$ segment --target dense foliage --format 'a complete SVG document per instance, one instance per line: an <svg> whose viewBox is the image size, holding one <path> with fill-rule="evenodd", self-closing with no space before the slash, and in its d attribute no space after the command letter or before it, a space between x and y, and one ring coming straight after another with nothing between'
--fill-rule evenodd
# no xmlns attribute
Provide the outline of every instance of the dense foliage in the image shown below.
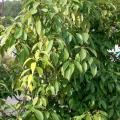
<svg viewBox="0 0 120 120"><path fill-rule="evenodd" d="M120 28L120 15L119 4L111 0L41 0L29 0L24 2L24 7L20 14L14 22L3 31L1 38L1 46L0 50L2 55L4 56L5 51L13 46L16 59L13 66L13 61L7 64L7 71L11 73L9 75L10 82L5 84L9 92L8 96L22 95L24 99L18 100L17 104L12 106L5 104L2 97L0 104L0 111L2 114L2 119L12 120L16 119L21 120L110 120L116 120L120 118L120 64L117 62L112 62L109 58L107 50L112 48L116 44L120 44L119 38L120 36L119 32ZM16 113L9 114L5 113L6 110L11 108Z"/></svg>

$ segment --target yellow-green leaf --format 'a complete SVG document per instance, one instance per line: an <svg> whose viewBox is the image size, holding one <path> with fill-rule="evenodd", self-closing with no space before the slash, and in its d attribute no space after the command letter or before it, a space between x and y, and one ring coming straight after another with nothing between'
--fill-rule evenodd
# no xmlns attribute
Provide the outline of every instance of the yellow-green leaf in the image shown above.
<svg viewBox="0 0 120 120"><path fill-rule="evenodd" d="M28 85L29 87L31 83L33 79L33 77L31 73L28 77Z"/></svg>
<svg viewBox="0 0 120 120"><path fill-rule="evenodd" d="M24 70L21 74L21 77L25 75L30 69L28 69Z"/></svg>
<svg viewBox="0 0 120 120"><path fill-rule="evenodd" d="M29 58L24 62L23 66L24 66L29 62L33 62L35 60L33 58Z"/></svg>
<svg viewBox="0 0 120 120"><path fill-rule="evenodd" d="M92 120L91 114L89 113L88 112L85 118L85 120Z"/></svg>
<svg viewBox="0 0 120 120"><path fill-rule="evenodd" d="M31 63L31 67L32 75L34 73L36 66L36 62L32 62L34 63Z"/></svg>
<svg viewBox="0 0 120 120"><path fill-rule="evenodd" d="M39 17L37 17L36 20L36 24L35 24L36 26L36 30L38 35L41 35L41 22Z"/></svg>
<svg viewBox="0 0 120 120"><path fill-rule="evenodd" d="M39 67L36 68L39 75L39 76L43 74L43 69Z"/></svg>
<svg viewBox="0 0 120 120"><path fill-rule="evenodd" d="M82 62L84 63L82 64L84 72L88 71L87 70L87 63L86 62Z"/></svg>
<svg viewBox="0 0 120 120"><path fill-rule="evenodd" d="M81 61L85 59L87 55L87 51L83 48L81 48L80 53L80 57Z"/></svg>
<svg viewBox="0 0 120 120"><path fill-rule="evenodd" d="M36 105L38 101L38 97L35 97L33 100L33 105Z"/></svg>
<svg viewBox="0 0 120 120"><path fill-rule="evenodd" d="M65 48L63 52L63 60L67 60L69 57L69 53L67 49Z"/></svg>
<svg viewBox="0 0 120 120"><path fill-rule="evenodd" d="M97 66L96 65L92 65L91 68L91 72L93 76L94 77L97 73Z"/></svg>
<svg viewBox="0 0 120 120"><path fill-rule="evenodd" d="M14 38L15 37L17 39L21 37L22 35L22 29L21 28L17 28L15 32Z"/></svg>
<svg viewBox="0 0 120 120"><path fill-rule="evenodd" d="M53 44L53 40L51 40L51 42L50 40L46 49L46 52L49 53L52 48Z"/></svg>
<svg viewBox="0 0 120 120"><path fill-rule="evenodd" d="M82 33L82 37L84 42L87 43L87 42L89 38L89 34L87 33Z"/></svg>

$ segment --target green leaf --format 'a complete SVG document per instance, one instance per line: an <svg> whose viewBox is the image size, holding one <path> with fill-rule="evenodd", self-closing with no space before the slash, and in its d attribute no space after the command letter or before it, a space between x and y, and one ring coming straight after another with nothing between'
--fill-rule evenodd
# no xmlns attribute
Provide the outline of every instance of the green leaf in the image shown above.
<svg viewBox="0 0 120 120"><path fill-rule="evenodd" d="M37 13L37 9L33 8L31 10L30 8L30 13L33 15Z"/></svg>
<svg viewBox="0 0 120 120"><path fill-rule="evenodd" d="M60 120L58 115L56 114L58 113L51 113L52 119L53 120Z"/></svg>
<svg viewBox="0 0 120 120"><path fill-rule="evenodd" d="M85 120L92 120L92 118L90 114L91 113L88 113L85 118Z"/></svg>
<svg viewBox="0 0 120 120"><path fill-rule="evenodd" d="M33 100L32 104L35 105L36 105L38 101L38 97L35 97Z"/></svg>
<svg viewBox="0 0 120 120"><path fill-rule="evenodd" d="M42 112L36 109L34 111L35 117L36 115L37 120L44 120L44 117Z"/></svg>
<svg viewBox="0 0 120 120"><path fill-rule="evenodd" d="M53 40L51 40L51 42L50 40L46 49L46 52L49 53L52 48L53 44Z"/></svg>
<svg viewBox="0 0 120 120"><path fill-rule="evenodd" d="M58 93L60 85L58 81L55 81L54 85L56 94Z"/></svg>
<svg viewBox="0 0 120 120"><path fill-rule="evenodd" d="M32 75L34 73L36 66L36 62L32 62L34 63L31 63L31 67Z"/></svg>
<svg viewBox="0 0 120 120"><path fill-rule="evenodd" d="M90 64L90 67L93 62L93 58L91 56L88 60L89 66Z"/></svg>
<svg viewBox="0 0 120 120"><path fill-rule="evenodd" d="M24 48L24 50L27 56L29 55L29 50L27 46L28 45L23 44L22 45Z"/></svg>
<svg viewBox="0 0 120 120"><path fill-rule="evenodd" d="M89 47L87 48L96 58L97 56L97 54L95 50Z"/></svg>
<svg viewBox="0 0 120 120"><path fill-rule="evenodd" d="M23 66L27 65L29 62L33 62L35 60L33 58L29 58L24 62Z"/></svg>
<svg viewBox="0 0 120 120"><path fill-rule="evenodd" d="M107 109L107 106L106 101L102 100L100 100L100 103L105 110Z"/></svg>
<svg viewBox="0 0 120 120"><path fill-rule="evenodd" d="M47 99L45 97L41 97L42 104L45 108L47 105Z"/></svg>
<svg viewBox="0 0 120 120"><path fill-rule="evenodd" d="M63 52L63 59L64 61L68 59L69 58L69 54L67 49L65 48Z"/></svg>
<svg viewBox="0 0 120 120"><path fill-rule="evenodd" d="M29 88L33 79L33 77L30 73L30 75L28 75L28 86Z"/></svg>
<svg viewBox="0 0 120 120"><path fill-rule="evenodd" d="M77 61L75 61L75 65L77 69L78 69L81 74L83 71L81 64Z"/></svg>
<svg viewBox="0 0 120 120"><path fill-rule="evenodd" d="M87 70L87 63L86 62L82 62L84 63L82 64L84 72L88 71Z"/></svg>
<svg viewBox="0 0 120 120"><path fill-rule="evenodd" d="M12 37L9 38L11 39L7 39L6 44L9 48L10 47L15 44L16 40Z"/></svg>
<svg viewBox="0 0 120 120"><path fill-rule="evenodd" d="M48 12L48 9L47 8L43 8L42 10L41 8L41 11L46 12Z"/></svg>
<svg viewBox="0 0 120 120"><path fill-rule="evenodd" d="M85 119L85 117L84 113L83 115L73 117L76 119L74 120L83 120L84 117Z"/></svg>
<svg viewBox="0 0 120 120"><path fill-rule="evenodd" d="M30 118L31 110L29 110L23 113L23 118L25 119L29 119Z"/></svg>
<svg viewBox="0 0 120 120"><path fill-rule="evenodd" d="M27 57L28 57L29 53L28 48L24 48L20 53L18 57L20 64L23 64Z"/></svg>
<svg viewBox="0 0 120 120"><path fill-rule="evenodd" d="M75 57L75 60L80 62L80 54L78 52Z"/></svg>
<svg viewBox="0 0 120 120"><path fill-rule="evenodd" d="M68 80L70 80L71 75L71 71L69 67L68 67L66 71L65 70L65 74L64 77Z"/></svg>
<svg viewBox="0 0 120 120"><path fill-rule="evenodd" d="M40 36L41 34L41 22L39 17L37 17L36 20L36 25L35 23L36 27L36 30L38 35Z"/></svg>
<svg viewBox="0 0 120 120"><path fill-rule="evenodd" d="M57 53L53 52L50 57L52 61L52 62L55 66L59 65L57 64L59 59L59 55Z"/></svg>
<svg viewBox="0 0 120 120"><path fill-rule="evenodd" d="M27 34L24 30L23 35L23 40L27 40Z"/></svg>
<svg viewBox="0 0 120 120"><path fill-rule="evenodd" d="M47 120L48 120L49 117L50 115L51 114L47 111L44 112L45 116L46 119L44 120L48 119Z"/></svg>
<svg viewBox="0 0 120 120"><path fill-rule="evenodd" d="M91 72L93 76L94 77L97 73L97 66L96 65L92 65L91 68Z"/></svg>
<svg viewBox="0 0 120 120"><path fill-rule="evenodd" d="M8 86L7 88L6 84L2 83L0 83L0 87L4 87L7 91L9 91Z"/></svg>
<svg viewBox="0 0 120 120"><path fill-rule="evenodd" d="M36 61L38 61L40 57L40 51L38 49L35 53L35 57Z"/></svg>
<svg viewBox="0 0 120 120"><path fill-rule="evenodd" d="M53 96L54 94L55 96L55 88L52 86L50 86L50 90Z"/></svg>
<svg viewBox="0 0 120 120"><path fill-rule="evenodd" d="M101 115L102 115L107 118L108 118L108 113L104 111L100 111Z"/></svg>
<svg viewBox="0 0 120 120"><path fill-rule="evenodd" d="M34 44L34 46L32 48L31 52L32 52L36 49L38 48L38 43Z"/></svg>
<svg viewBox="0 0 120 120"><path fill-rule="evenodd" d="M39 67L36 68L39 75L40 77L43 73L43 69Z"/></svg>
<svg viewBox="0 0 120 120"><path fill-rule="evenodd" d="M21 28L17 28L14 35L15 38L18 39L21 37L23 32Z"/></svg>
<svg viewBox="0 0 120 120"><path fill-rule="evenodd" d="M87 55L87 51L83 48L81 48L80 53L80 57L81 61L85 59Z"/></svg>
<svg viewBox="0 0 120 120"><path fill-rule="evenodd" d="M21 74L21 77L25 75L29 70L30 72L30 69L28 69L24 70Z"/></svg>
<svg viewBox="0 0 120 120"><path fill-rule="evenodd" d="M87 43L89 38L89 34L87 33L82 33L82 37L84 42Z"/></svg>
<svg viewBox="0 0 120 120"><path fill-rule="evenodd" d="M61 68L61 73L64 77L65 73L65 72L69 65L69 61L66 61Z"/></svg>
<svg viewBox="0 0 120 120"><path fill-rule="evenodd" d="M81 34L77 33L76 33L78 44L79 42L82 46L83 42L83 38Z"/></svg>
<svg viewBox="0 0 120 120"><path fill-rule="evenodd" d="M35 10L40 4L40 2L34 2L33 6Z"/></svg>
<svg viewBox="0 0 120 120"><path fill-rule="evenodd" d="M68 39L69 43L72 41L73 37L71 33L68 33Z"/></svg>
<svg viewBox="0 0 120 120"><path fill-rule="evenodd" d="M67 4L67 0L60 0L60 4L63 6Z"/></svg>
<svg viewBox="0 0 120 120"><path fill-rule="evenodd" d="M74 71L74 64L72 62L68 67L65 72L65 78L69 80L70 80L71 77Z"/></svg>
<svg viewBox="0 0 120 120"><path fill-rule="evenodd" d="M75 103L73 98L72 97L69 101L69 105L71 109L75 108Z"/></svg>

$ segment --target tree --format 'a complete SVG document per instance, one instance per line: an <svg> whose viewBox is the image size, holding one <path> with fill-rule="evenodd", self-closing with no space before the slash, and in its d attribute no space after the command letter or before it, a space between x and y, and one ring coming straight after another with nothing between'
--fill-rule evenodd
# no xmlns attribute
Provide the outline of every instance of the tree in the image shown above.
<svg viewBox="0 0 120 120"><path fill-rule="evenodd" d="M109 56L107 50L114 46L115 44L119 44L119 31L120 27L119 20L119 15L120 11L118 6L119 5L111 1L103 0L86 0L42 0L38 1L30 0L24 2L24 8L13 24L7 27L3 35L2 34L1 54L5 54L3 52L14 45L16 49L16 54L15 69L9 67L12 77L12 86L7 88L11 91L9 95L22 95L24 99L19 100L18 104L11 108L17 112L15 114L9 115L5 114L5 108L2 101L1 103L1 109L3 117L8 119L29 120L85 120L99 120L97 119L107 120L111 119L116 120L120 118L120 84L119 80L120 72L120 65L109 60Z"/></svg>

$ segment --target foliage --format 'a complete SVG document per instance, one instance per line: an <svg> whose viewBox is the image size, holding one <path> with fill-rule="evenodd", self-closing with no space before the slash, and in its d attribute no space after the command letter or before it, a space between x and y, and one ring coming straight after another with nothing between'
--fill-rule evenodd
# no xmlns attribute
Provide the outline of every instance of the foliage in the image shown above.
<svg viewBox="0 0 120 120"><path fill-rule="evenodd" d="M17 77L15 72L11 72L12 77L11 90L14 95L22 95L23 99L10 108L16 111L15 115L11 115L3 114L8 107L1 101L1 109L3 117L2 119L8 118L7 120L11 119L26 120L95 120L110 120L108 119L116 120L120 118L120 65L109 60L109 56L107 50L119 43L120 16L119 15L120 11L117 4L109 0L72 0L28 0L30 1L25 1L24 8L21 13L13 23L13 24L6 28L1 41L1 54L3 55L8 48L15 46L16 50L16 59L15 63L18 71ZM15 70L13 68L9 70Z"/></svg>

